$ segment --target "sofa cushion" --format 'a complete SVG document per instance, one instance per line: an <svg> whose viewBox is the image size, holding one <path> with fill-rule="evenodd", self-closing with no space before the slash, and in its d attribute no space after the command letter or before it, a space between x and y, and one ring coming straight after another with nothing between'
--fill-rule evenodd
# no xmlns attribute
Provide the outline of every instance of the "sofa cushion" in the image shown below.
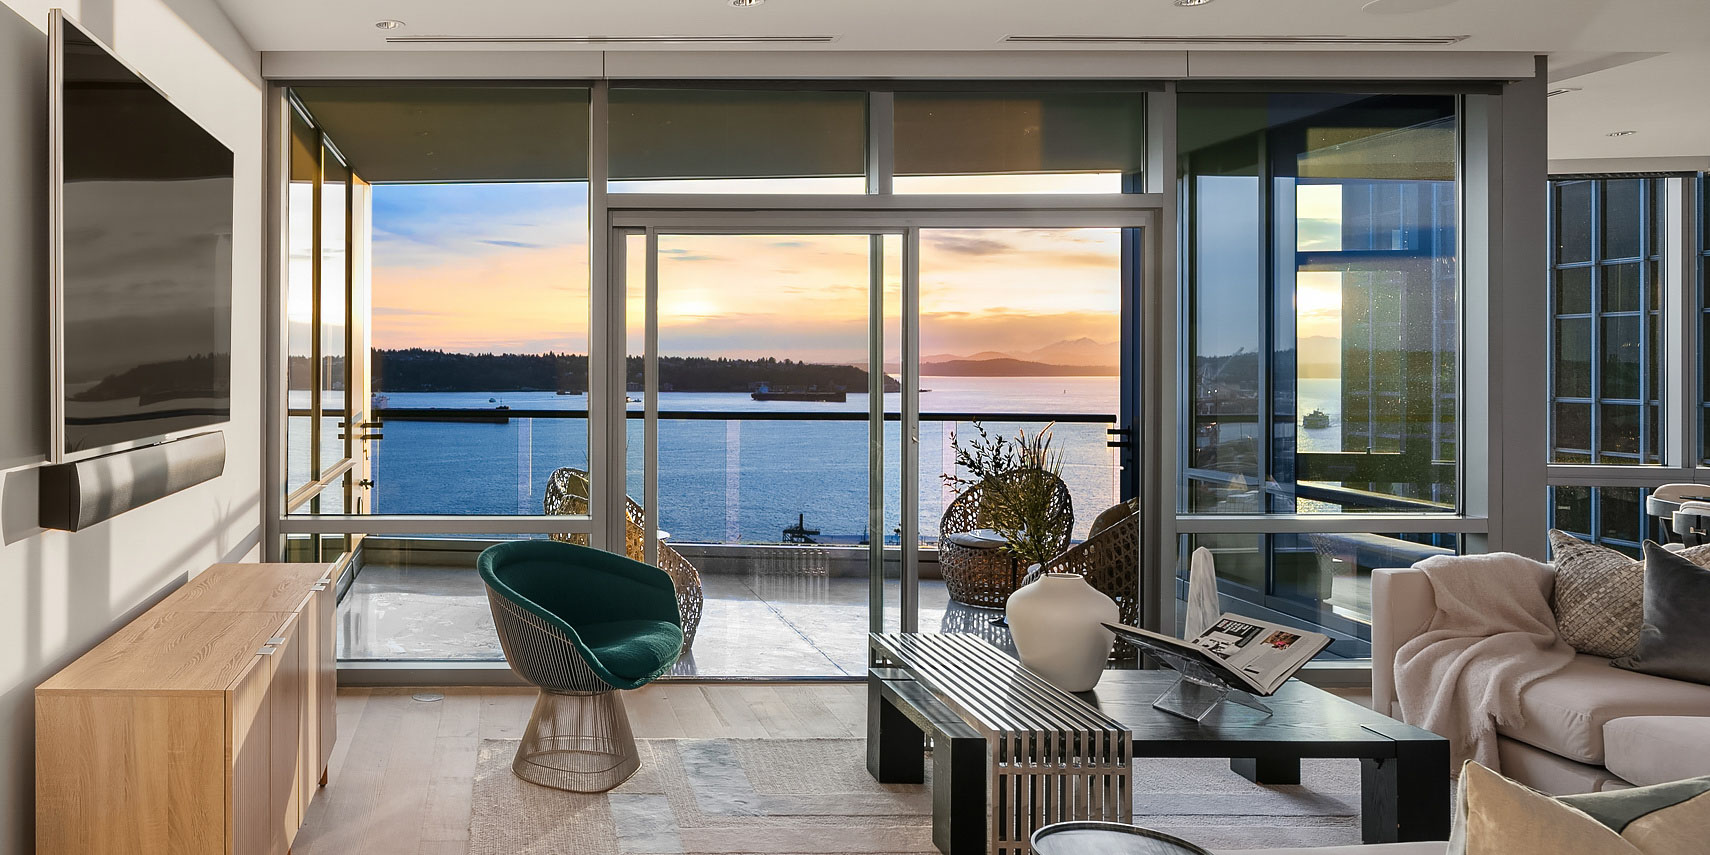
<svg viewBox="0 0 1710 855"><path fill-rule="evenodd" d="M1607 659L1578 654L1565 669L1533 682L1519 697L1524 723L1521 727L1498 727L1498 733L1579 762L1597 765L1605 764L1604 725L1614 719L1631 716L1660 716L1701 715L1710 709L1710 686L1674 680L1613 668Z"/></svg>
<svg viewBox="0 0 1710 855"><path fill-rule="evenodd" d="M1611 793L1595 793L1553 798L1529 789L1470 760L1462 769L1454 827L1448 847L1449 855L1674 855L1702 851L1704 841L1710 837L1710 776Z"/></svg>
<svg viewBox="0 0 1710 855"><path fill-rule="evenodd" d="M1644 786L1695 777L1710 775L1710 709L1704 709L1705 716L1634 716L1614 719L1604 726L1606 765L1610 771L1639 786Z"/></svg>
<svg viewBox="0 0 1710 855"><path fill-rule="evenodd" d="M1652 541L1645 544L1643 621L1634 653L1615 660L1616 667L1664 677L1710 685L1710 623L1703 618L1710 613L1710 570L1662 548Z"/></svg>
<svg viewBox="0 0 1710 855"><path fill-rule="evenodd" d="M1471 760L1461 770L1448 855L1646 855L1597 818L1509 779Z"/></svg>
<svg viewBox="0 0 1710 855"><path fill-rule="evenodd" d="M1613 549L1586 542L1559 530L1549 530L1548 538L1557 572L1552 604L1561 638L1581 653L1612 658L1632 655L1637 648L1643 618L1648 558L1639 561ZM1710 545L1689 548L1671 556L1695 566L1710 565Z"/></svg>
<svg viewBox="0 0 1710 855"><path fill-rule="evenodd" d="M1513 739L1498 737L1498 755L1503 775L1529 787L1551 795L1566 795L1600 791L1630 785L1603 766L1581 763Z"/></svg>
<svg viewBox="0 0 1710 855"><path fill-rule="evenodd" d="M629 620L589 624L577 628L578 633L594 657L611 673L627 680L651 680L675 662L683 642L683 632L677 624L653 620Z"/></svg>

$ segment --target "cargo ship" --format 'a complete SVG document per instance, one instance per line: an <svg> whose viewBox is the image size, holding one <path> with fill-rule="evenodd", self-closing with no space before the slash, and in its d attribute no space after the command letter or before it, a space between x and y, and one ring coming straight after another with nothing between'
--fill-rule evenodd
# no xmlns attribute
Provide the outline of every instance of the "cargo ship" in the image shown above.
<svg viewBox="0 0 1710 855"><path fill-rule="evenodd" d="M765 384L760 384L751 394L752 399L758 401L826 402L843 403L847 401L847 393L842 389L826 391L819 390L815 387L809 387L804 390L783 389L774 390Z"/></svg>

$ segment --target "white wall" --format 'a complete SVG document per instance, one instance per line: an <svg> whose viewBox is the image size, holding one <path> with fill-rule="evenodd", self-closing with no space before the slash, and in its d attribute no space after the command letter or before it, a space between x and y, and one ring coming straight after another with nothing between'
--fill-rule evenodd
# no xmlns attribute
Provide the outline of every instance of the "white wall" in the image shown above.
<svg viewBox="0 0 1710 855"><path fill-rule="evenodd" d="M211 562L253 558L261 533L261 378L263 95L258 58L211 0L0 0L0 592L0 802L0 855L33 853L33 687ZM48 386L46 243L46 23L50 6L62 6L90 32L103 40L235 151L233 420L225 429L229 455L224 476L76 534L37 529L35 467L46 458Z"/></svg>

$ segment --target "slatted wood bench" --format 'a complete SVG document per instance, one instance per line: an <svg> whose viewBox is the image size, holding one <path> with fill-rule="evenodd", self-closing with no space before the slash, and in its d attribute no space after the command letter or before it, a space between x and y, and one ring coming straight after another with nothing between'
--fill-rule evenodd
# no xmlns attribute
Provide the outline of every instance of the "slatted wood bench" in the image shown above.
<svg viewBox="0 0 1710 855"><path fill-rule="evenodd" d="M873 664L868 675L868 769L878 782L918 783L924 780L925 738L932 737L934 844L947 855L1027 855L1030 834L1041 825L1074 819L1129 821L1132 803L1132 742L1128 729L1093 706L1035 676L1002 650L975 635L873 634L868 637Z"/></svg>

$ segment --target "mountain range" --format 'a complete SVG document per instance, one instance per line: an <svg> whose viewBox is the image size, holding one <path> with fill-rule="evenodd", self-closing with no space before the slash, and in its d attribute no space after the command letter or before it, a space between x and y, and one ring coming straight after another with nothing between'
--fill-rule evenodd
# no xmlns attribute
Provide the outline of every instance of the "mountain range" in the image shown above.
<svg viewBox="0 0 1710 855"><path fill-rule="evenodd" d="M989 350L966 355L942 353L926 355L921 360L921 374L927 376L1114 376L1119 374L1117 346L1116 342L1100 342L1088 337L1058 341L1035 349L1003 351Z"/></svg>

